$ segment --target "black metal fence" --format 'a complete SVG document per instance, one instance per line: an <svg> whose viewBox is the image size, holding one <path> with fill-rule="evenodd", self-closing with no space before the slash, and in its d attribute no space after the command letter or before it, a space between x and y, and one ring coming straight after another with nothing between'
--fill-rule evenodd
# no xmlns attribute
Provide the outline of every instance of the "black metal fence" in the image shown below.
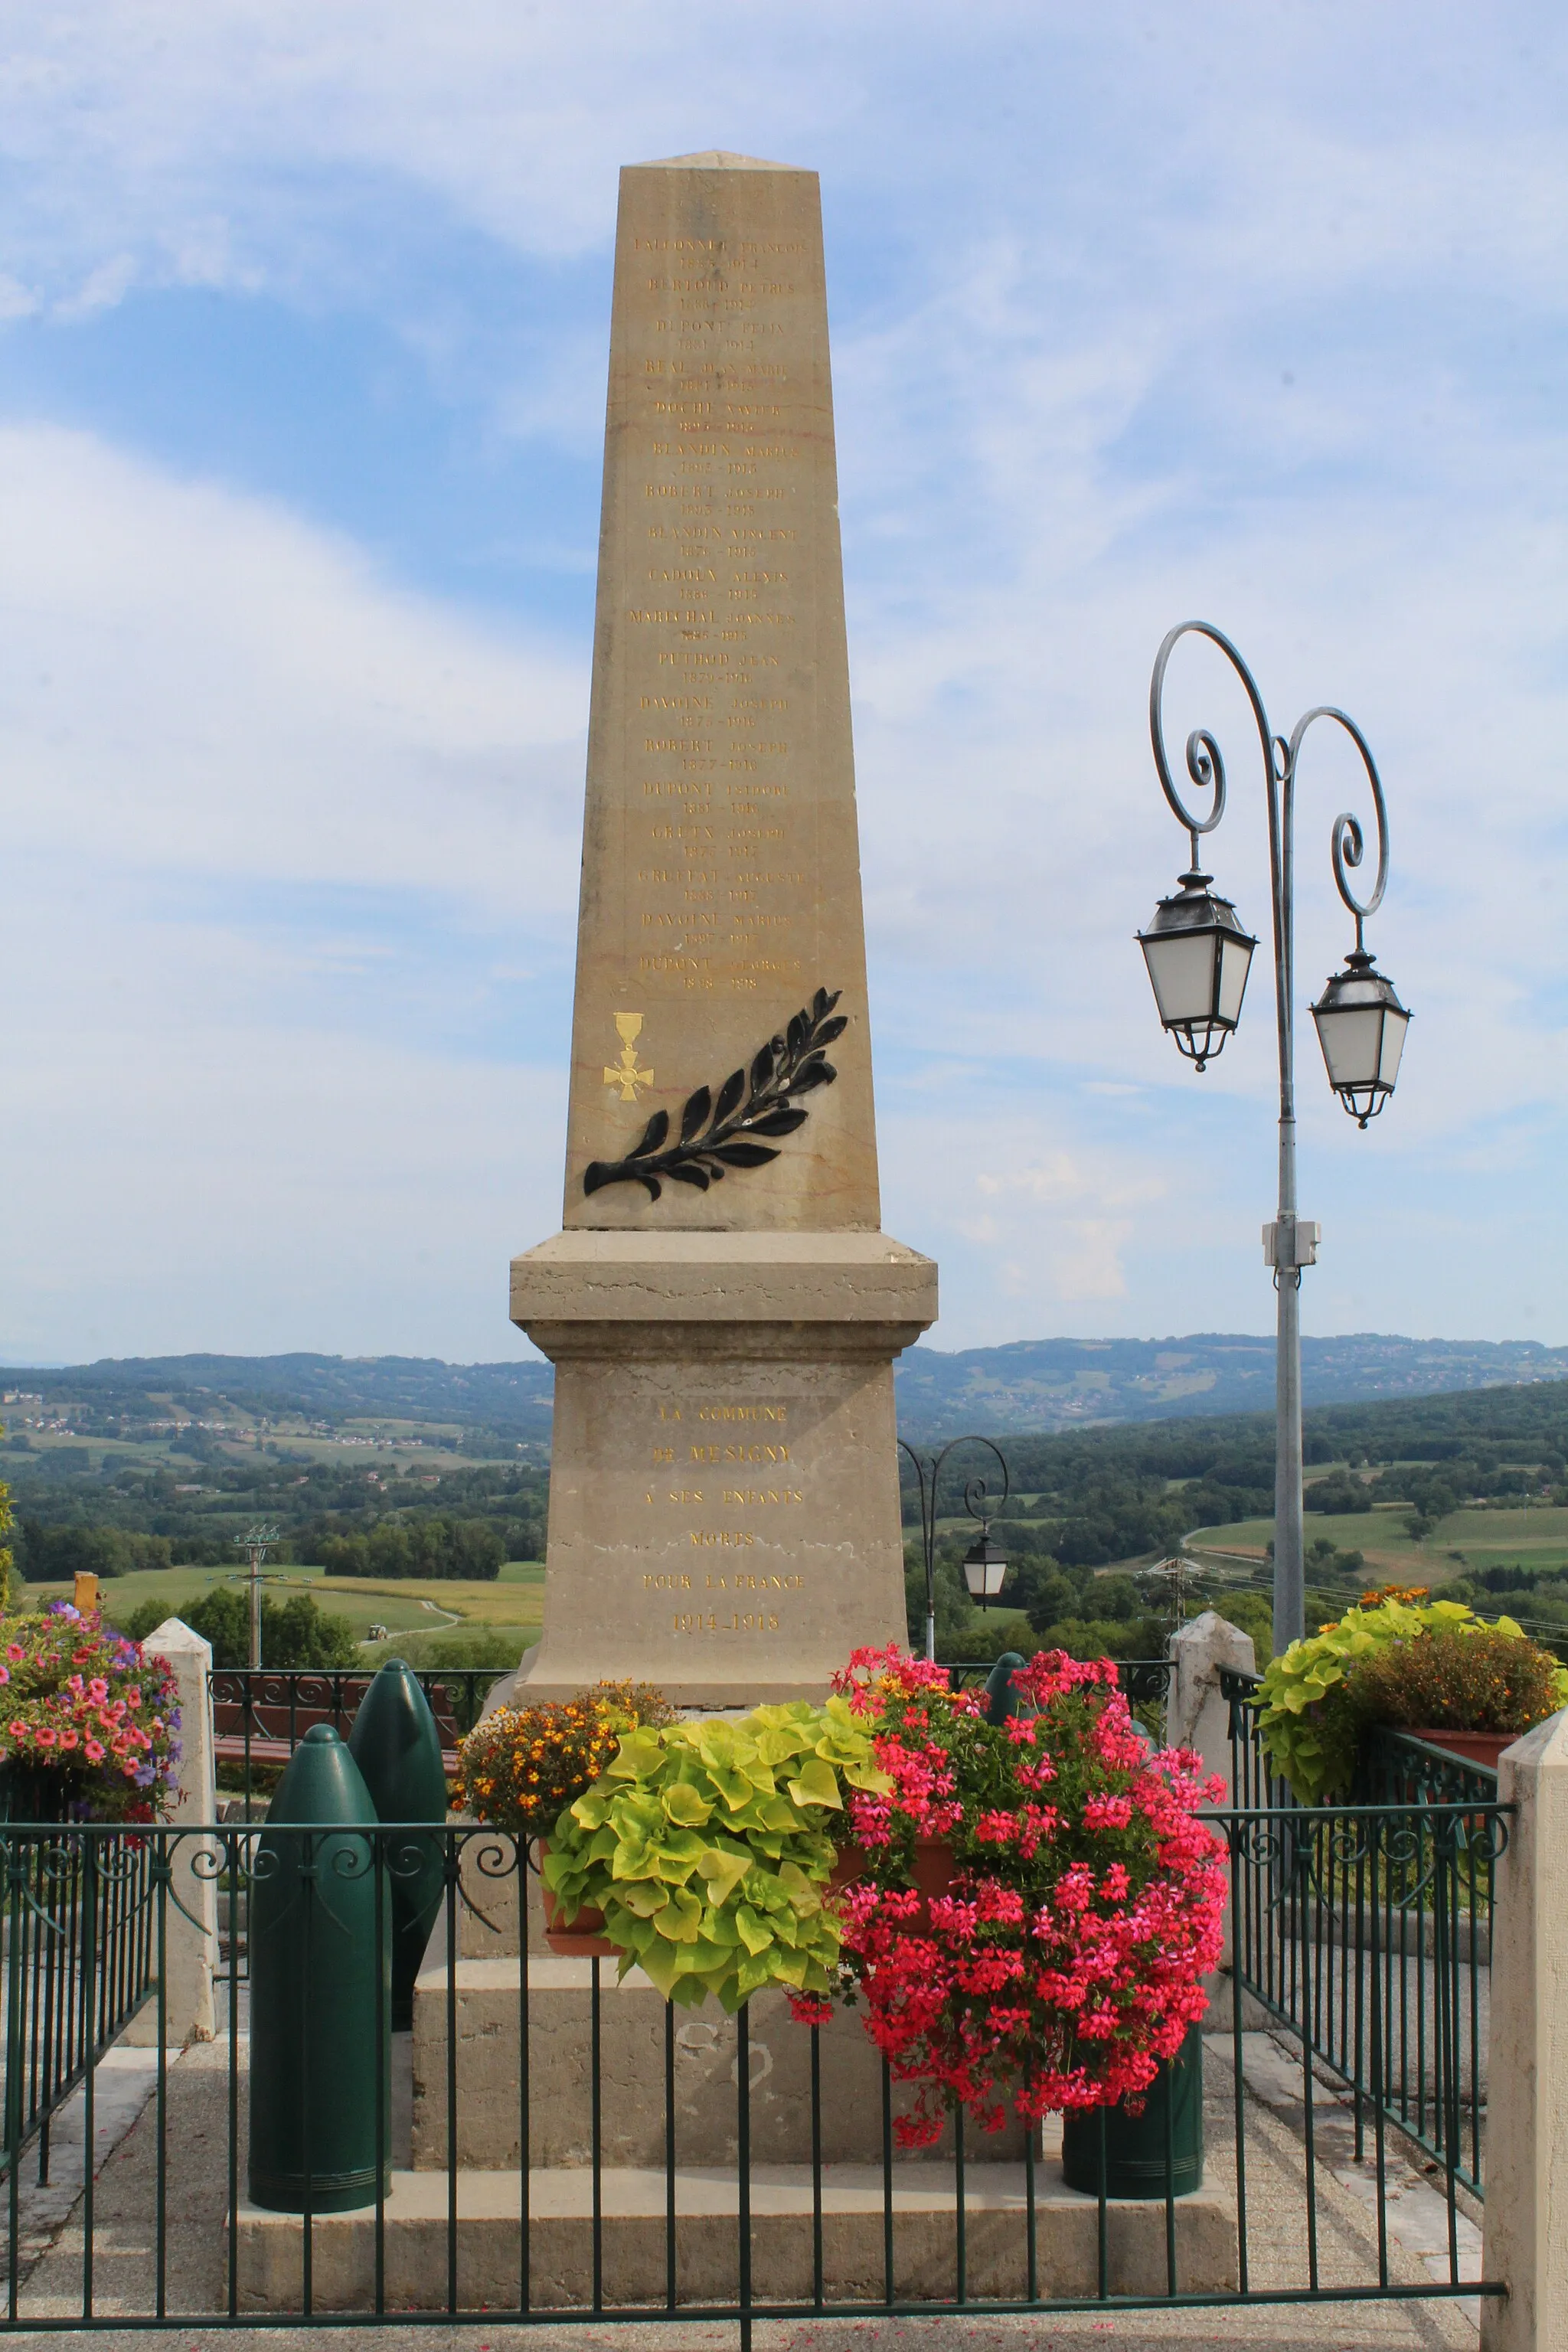
<svg viewBox="0 0 1568 2352"><path fill-rule="evenodd" d="M282 1763L311 1727L325 1721L346 1739L374 1669L225 1668L213 1670L209 1681L220 1762L238 1769L247 1798L253 1792L257 1767ZM489 1691L511 1668L493 1667L421 1669L416 1676L433 1710L444 1748L449 1753L478 1720Z"/></svg>
<svg viewBox="0 0 1568 2352"><path fill-rule="evenodd" d="M265 1987L226 1973L216 2042L155 2053L144 2110L100 2176L89 2166L70 2226L49 2238L32 2218L20 2103L6 2100L8 2327L64 2329L160 2323L236 2326L353 2317L395 2321L729 2320L746 2344L755 2319L1473 2295L1502 2292L1473 2274L1462 2169L1451 2163L1437 2184L1449 2217L1447 2260L1402 2244L1394 2194L1415 2157L1408 2126L1384 2100L1325 2109L1313 2042L1281 2081L1260 2070L1240 1974L1205 2026L1205 2171L1200 2188L1182 2194L1169 2149L1152 2194L1119 2199L1068 2189L1054 2123L988 2137L957 2118L937 2147L906 2154L897 2133L906 2097L851 2011L819 2028L793 2023L779 1995L761 1993L737 2016L673 2008L639 1977L619 1983L610 1961L553 1957L542 1947L529 1856L506 1834L473 1826L279 1831L235 1824L147 1832L140 1850L161 2023L173 1939L192 1930L174 1896L191 1873L255 1895L291 1841L293 1900L287 1934L296 1956L344 1951L344 1886L369 1882L378 1938L395 1881L438 1850L446 1899L416 1995L413 2033L390 2035L385 1979L373 1963L360 1990L360 2015L391 2058L358 2078L374 2179L356 2210L274 2211L249 2198L255 2087L265 2080L273 2119L294 2100L304 2174L342 2123L344 2084L314 2063L254 2074L249 2021ZM21 1955L35 1929L68 1934L72 1909L123 1866L122 1832L0 1824L8 1949ZM1313 1849L1319 1869L1382 1887L1394 1858L1442 1812L1497 1844L1504 1831L1498 1806L1405 1804L1326 1812ZM1227 1842L1236 1905L1300 1829L1293 1811L1253 1807L1213 1817ZM1380 1966L1364 1971L1371 2071L1390 2025ZM6 2017L6 2084L27 2064L24 2002L14 1996ZM1343 1948L1325 1936L1300 1968L1303 2010L1315 2015L1322 1960ZM1384 1906L1367 1901L1368 1952L1379 1959Z"/></svg>
<svg viewBox="0 0 1568 2352"><path fill-rule="evenodd" d="M54 1825L8 1838L4 1936L5 2057L0 2105L5 2120L3 2165L14 2174L20 2150L37 2142L40 2178L47 2179L51 2118L84 2081L90 2104L92 2070L138 2011L157 1993L158 1973L156 1882L160 1858L157 1844L140 1832L114 1831L85 1838L71 1827Z"/></svg>
<svg viewBox="0 0 1568 2352"><path fill-rule="evenodd" d="M1403 1733L1376 1733L1361 1759L1355 1806L1300 1808L1267 1766L1250 1699L1259 1678L1225 1669L1220 1686L1229 1704L1234 1798L1262 1824L1244 1840L1234 1890L1232 1937L1237 1989L1300 2036L1304 2051L1352 2094L1358 2156L1369 2126L1394 2126L1478 2200L1482 2193L1494 1870L1508 1829L1497 1803L1498 1773Z"/></svg>

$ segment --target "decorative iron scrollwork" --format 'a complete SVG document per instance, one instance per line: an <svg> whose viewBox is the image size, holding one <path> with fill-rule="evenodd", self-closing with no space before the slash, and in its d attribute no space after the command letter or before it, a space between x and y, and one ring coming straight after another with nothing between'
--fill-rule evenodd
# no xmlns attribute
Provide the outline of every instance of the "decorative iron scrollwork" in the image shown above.
<svg viewBox="0 0 1568 2352"><path fill-rule="evenodd" d="M794 1014L784 1034L775 1034L758 1050L750 1066L732 1072L714 1096L709 1086L700 1087L684 1104L678 1140L666 1150L671 1118L666 1109L656 1111L632 1151L617 1162L591 1162L582 1180L587 1195L616 1182L638 1181L657 1202L665 1178L705 1191L731 1169L755 1169L779 1157L778 1150L755 1139L784 1137L805 1123L808 1112L790 1100L836 1080L837 1070L825 1057L826 1048L845 1031L847 1018L833 1013L841 992L818 989L810 1006Z"/></svg>

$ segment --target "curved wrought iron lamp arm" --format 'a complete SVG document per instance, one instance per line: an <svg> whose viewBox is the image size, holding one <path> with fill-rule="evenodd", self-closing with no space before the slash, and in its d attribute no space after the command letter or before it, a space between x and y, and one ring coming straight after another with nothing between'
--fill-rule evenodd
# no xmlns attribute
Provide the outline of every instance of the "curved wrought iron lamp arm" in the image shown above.
<svg viewBox="0 0 1568 2352"><path fill-rule="evenodd" d="M984 1525L1006 1500L1010 1492L1010 1475L1005 1456L992 1440L976 1435L950 1440L932 1460L921 1456L908 1442L900 1437L896 1442L914 1467L921 1509L921 1541L926 1590L926 1657L934 1664L936 1501L941 1473L949 1454L963 1444L983 1444L994 1455L1002 1473L1002 1491L994 1505L990 1505L987 1480L983 1476L972 1477L964 1486L965 1510Z"/></svg>
<svg viewBox="0 0 1568 2352"><path fill-rule="evenodd" d="M1226 766L1216 737L1205 728L1190 731L1185 747L1185 768L1193 784L1214 793L1213 807L1205 817L1198 818L1185 805L1175 783L1164 741L1162 704L1165 672L1175 646L1188 634L1201 635L1220 648L1245 688L1258 726L1267 776L1272 786L1283 747L1272 733L1258 685L1239 650L1225 634L1205 621L1187 621L1171 629L1160 646L1152 672L1150 693L1150 729L1156 768L1168 804L1191 836L1193 869L1198 868L1198 837L1216 828L1224 814L1226 795Z"/></svg>
<svg viewBox="0 0 1568 2352"><path fill-rule="evenodd" d="M1363 864L1366 838L1360 822L1352 812L1342 812L1335 818L1331 842L1333 874L1340 898L1356 922L1356 952L1363 951L1363 924L1380 907L1385 891L1389 857L1388 825L1385 801L1374 757L1360 728L1345 712L1332 706L1319 706L1305 713L1293 730L1287 751L1286 789L1288 812L1293 800L1300 749L1309 728L1319 719L1331 719L1350 736L1360 754L1372 791L1376 819L1378 856L1375 883L1366 901L1358 900L1346 877L1346 867L1354 870Z"/></svg>

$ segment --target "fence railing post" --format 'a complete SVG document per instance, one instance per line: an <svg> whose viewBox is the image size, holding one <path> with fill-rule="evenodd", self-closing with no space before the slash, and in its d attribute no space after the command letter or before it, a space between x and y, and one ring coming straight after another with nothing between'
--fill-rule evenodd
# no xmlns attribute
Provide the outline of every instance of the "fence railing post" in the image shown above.
<svg viewBox="0 0 1568 2352"><path fill-rule="evenodd" d="M164 2030L172 2047L213 2038L215 2032L214 1978L218 1958L216 1884L211 1855L205 1874L197 1875L196 1861L207 1850L206 1842L186 1835L174 1846L167 1922ZM177 1618L169 1618L142 1641L143 1654L164 1663L175 1675L181 1716L177 1797L170 1816L171 1831L214 1823L216 1801L214 1733L209 1680L212 1656L210 1643ZM129 2043L150 2046L158 2034L158 2004L153 2001L139 2011L124 2036Z"/></svg>
<svg viewBox="0 0 1568 2352"><path fill-rule="evenodd" d="M1516 1809L1499 1828L1506 1841L1494 1870L1491 1930L1491 1980L1483 2275L1507 2286L1506 2297L1482 2299L1482 2352L1568 2352L1568 1710L1538 1726L1504 1751L1500 1765L1499 1801Z"/></svg>

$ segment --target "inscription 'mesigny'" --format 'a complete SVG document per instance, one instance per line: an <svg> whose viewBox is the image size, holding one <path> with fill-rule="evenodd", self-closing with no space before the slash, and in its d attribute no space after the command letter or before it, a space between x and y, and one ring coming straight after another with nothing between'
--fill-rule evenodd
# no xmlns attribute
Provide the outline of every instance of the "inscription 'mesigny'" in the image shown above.
<svg viewBox="0 0 1568 2352"><path fill-rule="evenodd" d="M716 1465L721 1463L752 1463L782 1464L790 1461L790 1450L787 1444L773 1445L758 1443L753 1444L706 1445L692 1444L689 1450L691 1462Z"/></svg>

